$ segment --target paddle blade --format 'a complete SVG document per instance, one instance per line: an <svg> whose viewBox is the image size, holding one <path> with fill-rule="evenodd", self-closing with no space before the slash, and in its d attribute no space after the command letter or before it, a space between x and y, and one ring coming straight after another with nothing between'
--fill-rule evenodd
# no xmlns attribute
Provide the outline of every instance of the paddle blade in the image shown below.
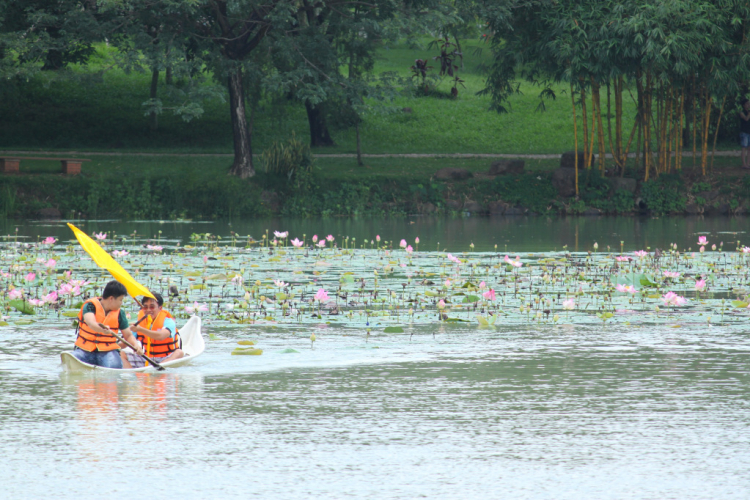
<svg viewBox="0 0 750 500"><path fill-rule="evenodd" d="M92 258L99 267L108 271L115 279L126 287L128 294L134 297L141 295L147 297L154 298L151 292L145 287L139 283L118 263L97 243L82 231L68 222L68 225L71 229L82 247Z"/></svg>

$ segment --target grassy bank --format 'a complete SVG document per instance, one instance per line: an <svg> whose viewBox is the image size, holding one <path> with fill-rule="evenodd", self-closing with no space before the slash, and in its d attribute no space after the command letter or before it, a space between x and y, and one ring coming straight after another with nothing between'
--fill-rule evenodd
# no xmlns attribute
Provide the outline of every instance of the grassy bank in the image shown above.
<svg viewBox="0 0 750 500"><path fill-rule="evenodd" d="M713 174L706 179L690 167L677 175L663 176L655 181L635 183L635 171L629 167L625 177L631 178L634 191L614 189L612 178L601 178L596 171L581 171L579 199L560 196L551 179L560 160L529 160L523 174L492 177L487 174L491 159L420 158L369 158L365 167L358 167L352 158L318 158L312 174L294 182L260 173L253 179L243 180L225 175L231 157L123 156L95 155L83 168L83 175L70 177L59 174L59 163L47 161L26 161L21 163L21 175L0 175L0 215L11 217L36 217L51 213L63 216L175 219L258 216L276 214L299 216L378 215L494 213L574 214L589 213L616 214L646 213L655 215L669 213L741 213L750 202L750 177L736 168L737 158L717 157ZM439 181L433 175L442 167L463 168L473 173L473 177L463 181Z"/></svg>

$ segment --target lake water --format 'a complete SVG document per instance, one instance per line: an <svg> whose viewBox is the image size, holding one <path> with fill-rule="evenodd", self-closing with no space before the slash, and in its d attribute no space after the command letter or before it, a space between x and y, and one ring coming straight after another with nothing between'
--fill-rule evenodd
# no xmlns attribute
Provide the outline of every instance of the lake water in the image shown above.
<svg viewBox="0 0 750 500"><path fill-rule="evenodd" d="M400 335L373 329L369 336L361 321L346 324L315 320L238 324L205 315L207 351L191 364L162 373L73 375L60 369L59 352L70 349L74 337L69 318L50 316L35 326L0 326L0 446L3 498L128 498L137 497L234 498L311 498L716 499L748 498L750 478L750 343L745 312L717 319L718 294L681 316L634 305L623 313L630 319L601 324L596 321L519 321L517 316L501 317L493 328L478 328L477 323L416 322ZM213 233L231 241L230 231L257 239L267 230L290 231L290 237L313 234L355 238L358 244L379 234L385 241L420 238L420 251L444 250L463 253L473 241L476 251L521 252L588 252L596 240L602 249L666 248L671 242L696 251L697 234L708 235L710 242L746 240L747 219L502 218L362 220L350 219L249 221L198 223L97 221L78 225L85 230L147 235L172 246L189 244L191 233ZM61 223L3 221L0 232L25 242L48 236L70 239L70 231ZM265 352L260 356L230 356L242 339L255 339ZM731 295L719 276L716 286L719 294ZM748 282L739 271L732 287ZM713 307L714 321L704 319Z"/></svg>

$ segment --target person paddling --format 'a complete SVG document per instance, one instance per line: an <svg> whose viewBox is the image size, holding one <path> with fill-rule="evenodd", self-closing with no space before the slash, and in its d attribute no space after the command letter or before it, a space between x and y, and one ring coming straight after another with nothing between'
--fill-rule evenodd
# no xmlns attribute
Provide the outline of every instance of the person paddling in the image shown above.
<svg viewBox="0 0 750 500"><path fill-rule="evenodd" d="M106 284L101 297L88 299L82 306L78 316L79 322L73 355L81 361L88 364L110 368L122 369L123 365L120 354L120 346L111 332L120 333L124 339L131 343L136 344L127 319L121 308L122 303L127 293L125 286L114 280ZM141 348L138 352L143 353Z"/></svg>
<svg viewBox="0 0 750 500"><path fill-rule="evenodd" d="M181 358L185 355L180 347L179 333L173 316L162 307L164 302L163 297L158 293L151 293L155 298L144 297L142 301L142 309L139 313L138 320L132 329L146 354L160 364L167 361ZM139 368L145 366L146 360L131 349L126 349L121 352L122 363L125 368Z"/></svg>

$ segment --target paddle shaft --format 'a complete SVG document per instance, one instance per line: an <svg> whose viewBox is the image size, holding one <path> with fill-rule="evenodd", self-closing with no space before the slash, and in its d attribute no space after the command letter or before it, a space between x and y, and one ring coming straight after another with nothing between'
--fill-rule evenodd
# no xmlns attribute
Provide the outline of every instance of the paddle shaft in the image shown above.
<svg viewBox="0 0 750 500"><path fill-rule="evenodd" d="M121 336L108 328L105 324L99 323L99 327L108 330L117 340L122 342L132 349L137 353L137 348L133 345L127 341ZM164 371L166 369L158 363L149 357L142 353L141 356L153 365L160 371Z"/></svg>

